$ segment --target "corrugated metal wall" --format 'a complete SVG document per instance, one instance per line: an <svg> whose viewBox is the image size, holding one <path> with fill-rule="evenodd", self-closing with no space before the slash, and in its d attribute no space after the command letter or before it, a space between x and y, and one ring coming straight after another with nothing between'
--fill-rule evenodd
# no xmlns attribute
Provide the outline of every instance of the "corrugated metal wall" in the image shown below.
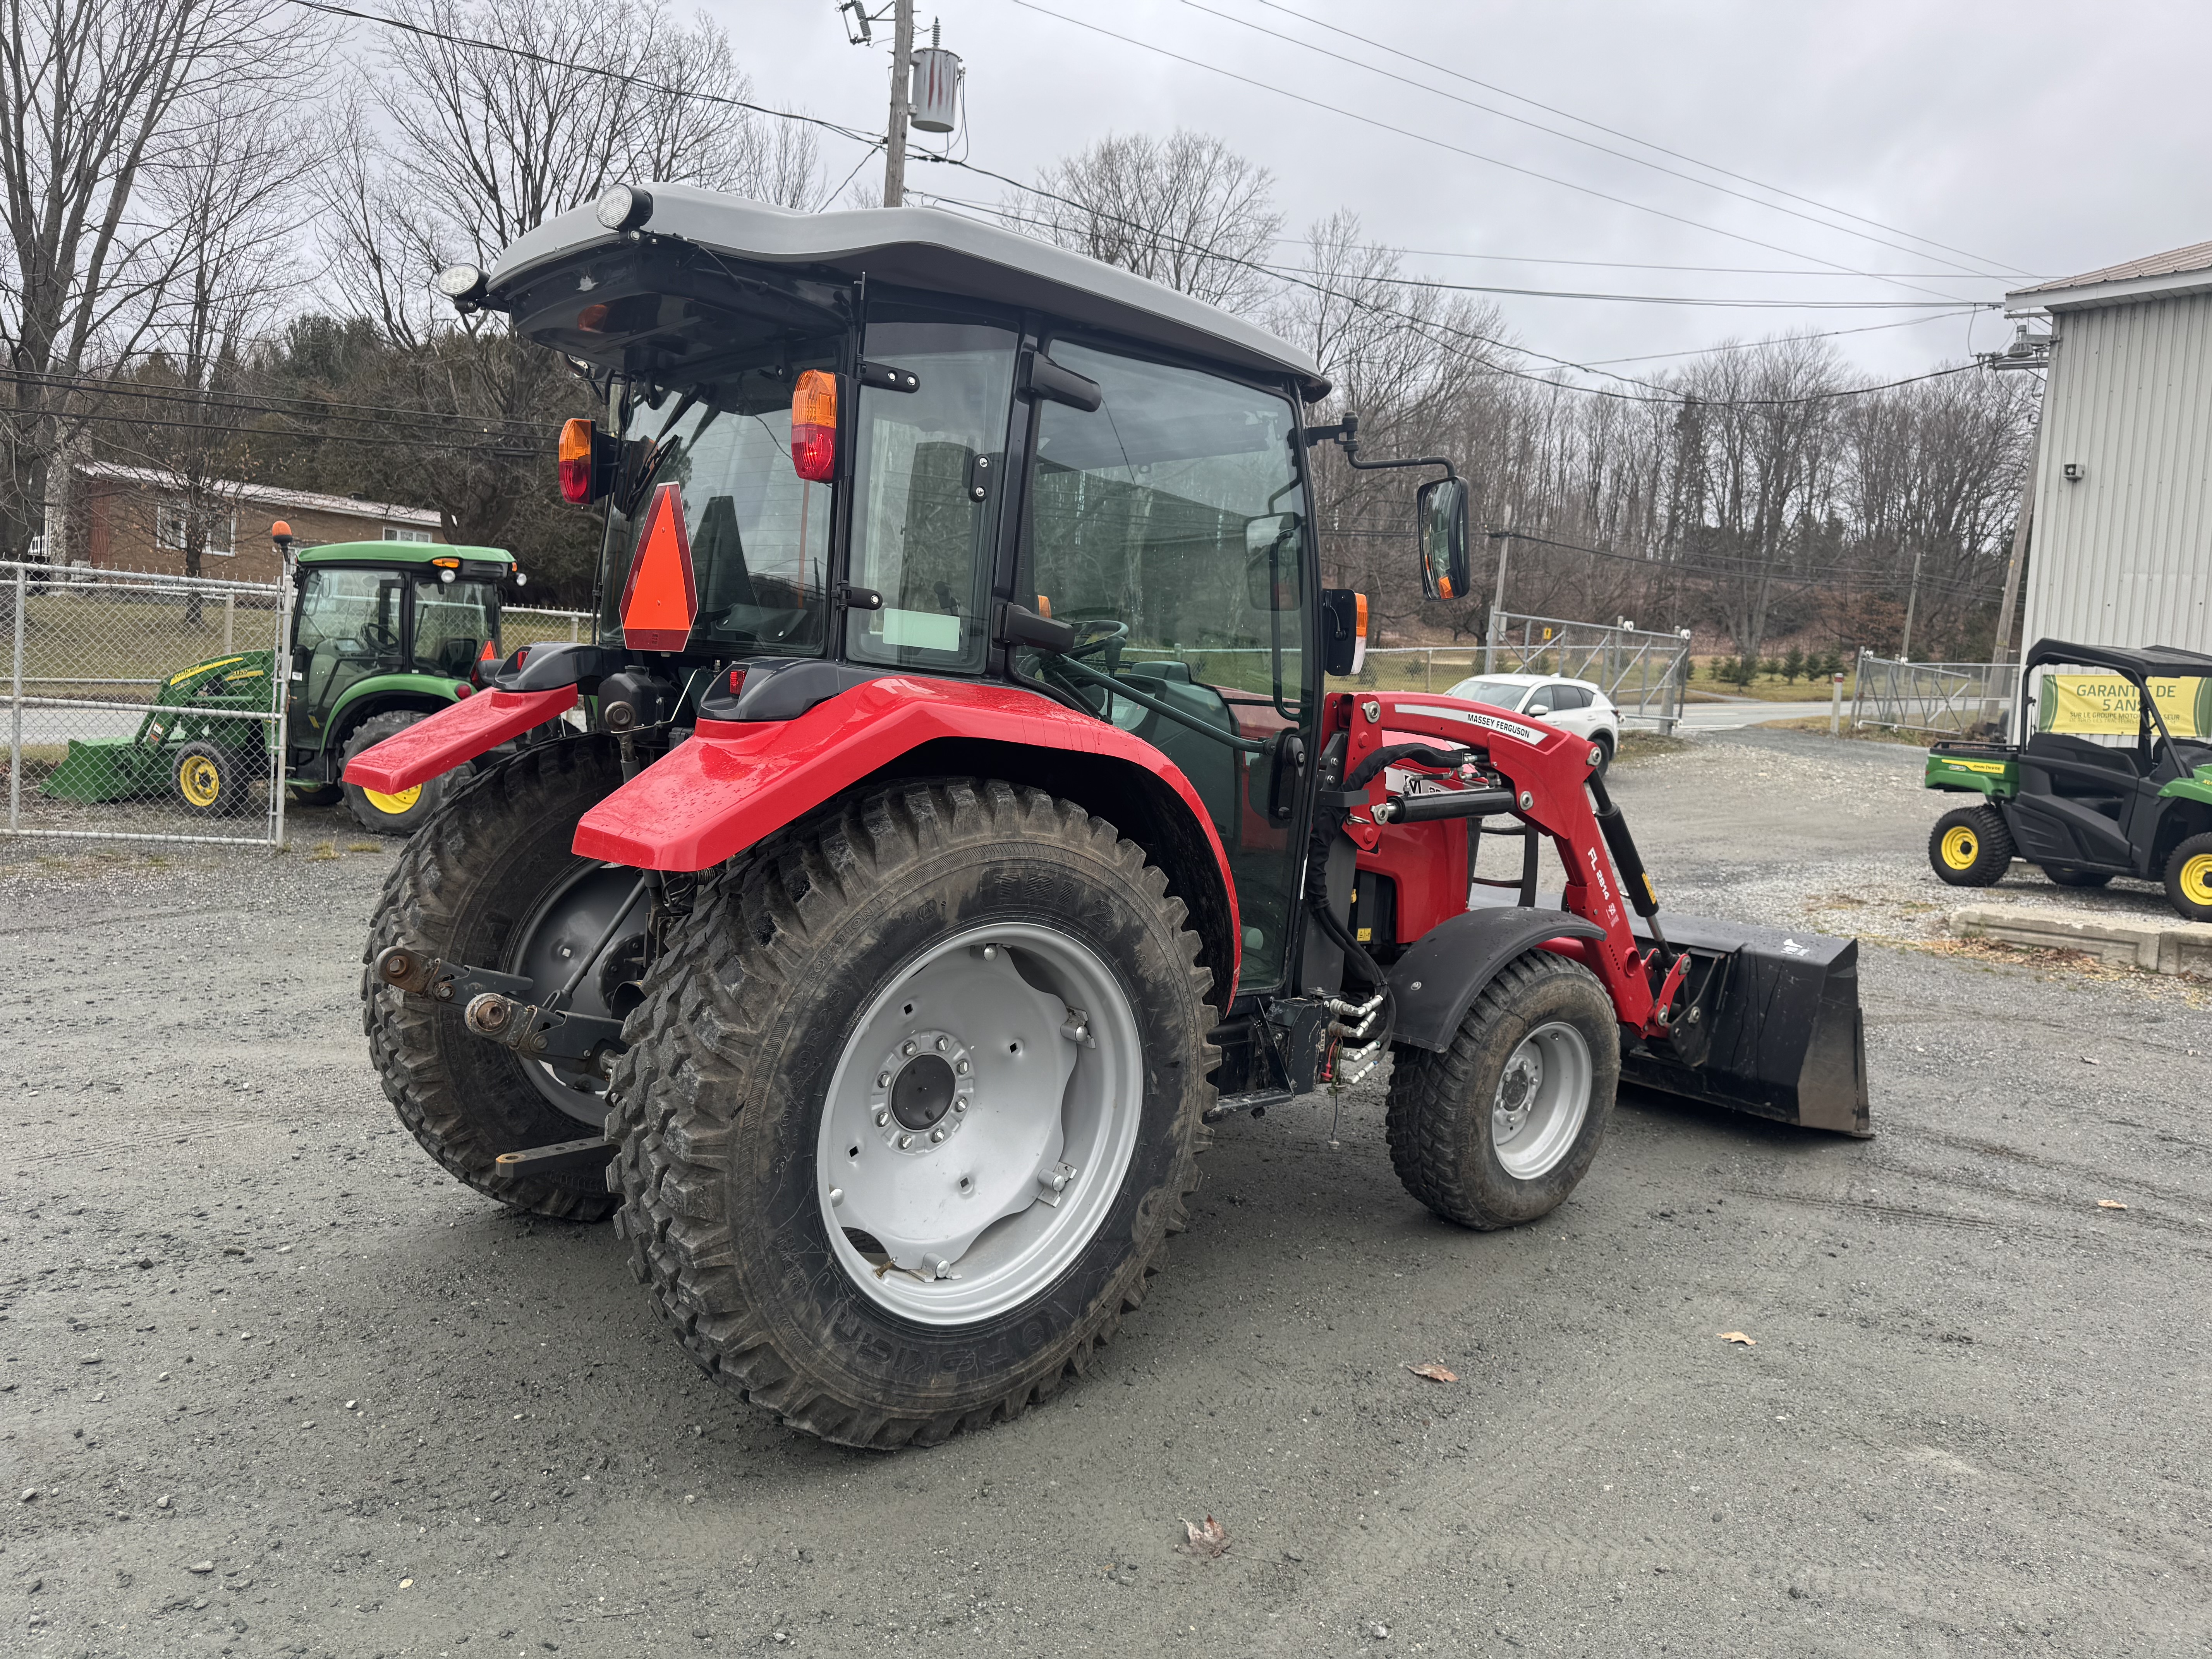
<svg viewBox="0 0 2212 1659"><path fill-rule="evenodd" d="M2168 645L2212 653L2212 294L2063 313L2053 317L2059 340L2045 394L2044 434L2024 601L2025 642L2049 637L2113 646ZM2065 479L2069 462L2083 469L2079 483Z"/></svg>

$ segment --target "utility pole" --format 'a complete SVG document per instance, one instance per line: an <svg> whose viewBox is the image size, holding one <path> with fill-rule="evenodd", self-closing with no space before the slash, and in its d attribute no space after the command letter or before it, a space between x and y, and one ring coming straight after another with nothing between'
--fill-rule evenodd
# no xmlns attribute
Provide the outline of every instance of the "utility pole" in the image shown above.
<svg viewBox="0 0 2212 1659"><path fill-rule="evenodd" d="M909 112L910 73L914 28L913 0L894 0L894 36L884 197L884 207L902 206Z"/></svg>
<svg viewBox="0 0 2212 1659"><path fill-rule="evenodd" d="M1900 661L1910 661L1910 646L1916 609L1917 592L1925 541L1917 541L1916 548L1899 655Z"/></svg>
<svg viewBox="0 0 2212 1659"><path fill-rule="evenodd" d="M1484 660L1484 673L1494 672L1497 649L1503 638L1503 605L1505 591L1507 556L1511 534L1509 513L1507 527L1489 531L1486 535L1496 544L1498 553L1498 568L1495 594L1489 620Z"/></svg>

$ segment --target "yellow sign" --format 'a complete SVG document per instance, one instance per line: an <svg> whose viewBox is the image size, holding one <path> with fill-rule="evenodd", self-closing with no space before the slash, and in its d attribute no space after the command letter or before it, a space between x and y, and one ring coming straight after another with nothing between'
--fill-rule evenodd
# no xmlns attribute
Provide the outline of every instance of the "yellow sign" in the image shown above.
<svg viewBox="0 0 2212 1659"><path fill-rule="evenodd" d="M2140 710L2136 688L2131 682L2115 675L2056 673L2045 675L2036 711L2039 730L2086 735L2136 736L2139 729ZM2177 738L2212 737L2212 679L2172 678L2149 681L2154 703L2170 734Z"/></svg>

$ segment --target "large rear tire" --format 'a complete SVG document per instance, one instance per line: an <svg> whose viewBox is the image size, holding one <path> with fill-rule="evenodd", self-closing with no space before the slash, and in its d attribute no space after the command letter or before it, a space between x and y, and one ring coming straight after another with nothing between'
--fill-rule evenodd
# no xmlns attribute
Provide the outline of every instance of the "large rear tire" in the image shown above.
<svg viewBox="0 0 2212 1659"><path fill-rule="evenodd" d="M610 1120L633 1267L702 1369L793 1426L839 1443L879 1448L927 1443L1018 1414L1055 1392L1140 1301L1183 1217L1212 1091L1207 975L1182 904L1139 848L1074 805L1000 781L902 783L843 798L702 881L695 908L652 971L613 1080Z"/></svg>
<svg viewBox="0 0 2212 1659"><path fill-rule="evenodd" d="M1440 1053L1405 1044L1396 1045L1385 1126L1393 1164L1407 1191L1437 1215L1462 1225L1486 1231L1538 1219L1563 1202L1589 1170L1604 1136L1620 1077L1619 1032L1610 998L1586 967L1555 954L1534 949L1510 962L1474 1000L1448 1048Z"/></svg>
<svg viewBox="0 0 2212 1659"><path fill-rule="evenodd" d="M2014 855L2014 842L2002 814L1993 806L1986 804L1953 810L1939 818L1929 834L1929 854L1930 866L1942 880L1950 885L1979 887L1994 884L2006 874Z"/></svg>
<svg viewBox="0 0 2212 1659"><path fill-rule="evenodd" d="M394 944L495 970L552 977L562 946L589 949L637 872L610 870L570 852L577 820L622 782L613 740L595 735L532 746L459 788L401 853L374 915L365 963ZM430 1155L459 1180L516 1209L554 1218L603 1220L617 1206L599 1170L514 1181L496 1174L499 1153L586 1137L605 1121L604 1090L589 1075L566 1073L466 1031L459 1008L404 994L364 972L364 1026L376 1072L401 1121ZM586 1012L611 1015L622 1005L601 974L586 981L576 1006ZM601 960L629 960L619 940Z"/></svg>

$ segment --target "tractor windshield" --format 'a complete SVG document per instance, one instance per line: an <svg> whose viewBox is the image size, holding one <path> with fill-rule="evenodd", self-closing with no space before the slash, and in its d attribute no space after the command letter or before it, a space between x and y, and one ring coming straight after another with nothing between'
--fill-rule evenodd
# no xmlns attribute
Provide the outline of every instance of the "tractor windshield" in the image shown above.
<svg viewBox="0 0 2212 1659"><path fill-rule="evenodd" d="M623 436L651 445L648 458L616 498L610 531L611 562L601 598L601 635L618 640L625 581L647 517L646 507L660 484L676 484L694 567L699 605L690 647L727 655L819 655L826 641L824 589L833 501L831 486L797 477L790 448L790 410L794 383L802 369L836 367L835 340L731 370L713 384L637 400L629 410Z"/></svg>
<svg viewBox="0 0 2212 1659"><path fill-rule="evenodd" d="M409 574L393 569L311 567L303 571L294 631L293 690L289 718L295 741L319 743L325 718L348 688L366 677L404 668L404 590Z"/></svg>

